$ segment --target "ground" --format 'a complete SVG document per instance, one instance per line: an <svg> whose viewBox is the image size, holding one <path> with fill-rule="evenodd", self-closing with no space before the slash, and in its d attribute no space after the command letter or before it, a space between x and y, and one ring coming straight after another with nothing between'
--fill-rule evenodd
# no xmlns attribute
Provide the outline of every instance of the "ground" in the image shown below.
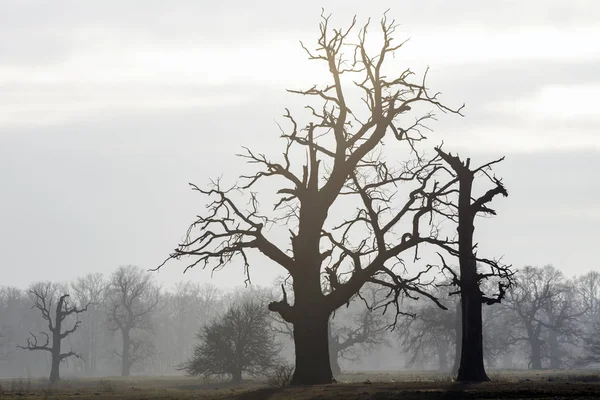
<svg viewBox="0 0 600 400"><path fill-rule="evenodd" d="M347 373L339 377L337 384L308 387L276 388L257 381L246 381L241 384L211 383L196 378L176 377L89 378L65 379L53 387L43 380L1 379L0 399L138 399L161 399L165 400L184 399L216 399L249 400L260 399L277 400L334 399L377 400L400 399L406 400L421 399L594 399L600 398L600 371L491 371L489 375L493 381L488 383L463 385L454 382L446 375L430 372L407 372L373 372Z"/></svg>

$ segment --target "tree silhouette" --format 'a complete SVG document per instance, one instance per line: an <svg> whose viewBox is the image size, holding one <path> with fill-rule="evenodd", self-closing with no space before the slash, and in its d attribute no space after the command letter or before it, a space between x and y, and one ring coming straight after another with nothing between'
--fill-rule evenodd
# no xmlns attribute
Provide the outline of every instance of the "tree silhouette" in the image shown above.
<svg viewBox="0 0 600 400"><path fill-rule="evenodd" d="M450 363L455 356L454 352L457 339L460 340L460 321L458 304L451 304L448 310L443 310L433 304L417 302L406 307L407 316L396 325L396 330L400 339L400 345L403 351L408 357L405 365L410 368L418 363L425 364L426 360L430 362L437 359L438 371L449 372L452 367ZM448 297L448 292L446 287L439 287L438 297Z"/></svg>
<svg viewBox="0 0 600 400"><path fill-rule="evenodd" d="M151 329L150 316L157 306L160 298L160 289L154 283L150 274L138 267L132 266L125 266L117 269L113 274L109 283L109 313L108 317L112 330L117 330L121 333L122 341L121 351L115 352L122 360L122 376L129 376L132 367L135 363L147 358L152 354L152 347L145 338L133 334L137 331L147 331Z"/></svg>
<svg viewBox="0 0 600 400"><path fill-rule="evenodd" d="M474 242L474 219L479 214L495 215L496 213L488 204L498 195L509 196L501 180L490 176L486 171L493 165L503 160L504 157L471 170L469 158L464 162L458 157L445 152L439 147L435 150L450 168L448 171L458 185L458 203L448 202L448 216L458 222L458 238L454 246L440 242L440 246L459 259L459 271L456 271L447 265L443 258L444 270L452 274L452 284L459 288L454 294L461 294L461 354L457 381L489 381L484 366L483 339L483 326L482 307L484 303L489 305L501 302L508 288L512 285L514 272L507 266L494 260L478 257L475 250L477 246ZM483 173L495 185L479 197L474 197L473 192L474 179L478 173ZM498 293L493 296L489 296L482 292L482 282L491 278L498 278ZM490 268L485 274L479 270L478 262Z"/></svg>
<svg viewBox="0 0 600 400"><path fill-rule="evenodd" d="M74 356L81 359L81 355L73 351L65 353L61 353L61 341L77 330L81 322L77 319L72 328L62 331L63 323L66 318L71 315L77 315L86 311L90 303L81 309L69 301L70 294L61 294L53 309L53 305L56 300L55 288L49 283L36 285L29 291L33 298L33 307L41 312L43 318L47 321L49 334L45 332L39 332L45 338L42 343L35 334L31 333L26 346L17 345L20 349L49 351L51 354L51 369L49 380L52 384L60 380L60 363L70 357Z"/></svg>
<svg viewBox="0 0 600 400"><path fill-rule="evenodd" d="M541 268L528 266L521 270L515 287L508 291L506 305L513 313L514 325L520 328L521 335L517 335L512 338L513 343L523 341L527 343L530 351L530 368L535 369L542 369L545 350L549 351L552 367L559 367L560 361L557 353L558 347L558 334L569 335L577 335L577 319L585 313L585 309L579 309L571 296L575 291L566 285L563 273L550 265Z"/></svg>
<svg viewBox="0 0 600 400"><path fill-rule="evenodd" d="M201 329L197 336L198 342L194 348L194 354L182 368L190 375L199 375L207 377L215 375L229 375L233 382L241 382L243 373L254 375L260 375L275 366L281 346L275 342L274 334L270 328L266 306L259 302L247 301L241 304L229 307L222 317L216 319Z"/></svg>
<svg viewBox="0 0 600 400"><path fill-rule="evenodd" d="M384 308L393 307L400 313L399 299L405 296L424 296L445 307L426 291L431 281L423 281L430 267L411 277L400 268L403 253L413 248L417 260L417 247L438 237L435 222L439 201L447 187L434 179L436 174L442 167L439 156L426 160L419 148L426 122L434 117L433 113L416 111L428 106L446 112L461 113L442 104L426 87L425 80L413 81L413 73L409 68L390 78L385 71L386 63L403 44L393 42L396 24L384 15L380 23L382 43L377 53L372 56L366 45L369 23L359 30L356 43L352 43L349 37L356 25L355 18L348 29L329 29L329 17L322 15L319 38L314 51L301 44L311 60L323 63L331 74L328 85L288 91L320 102L319 106L307 105L310 121L302 127L288 109L284 116L290 125L289 131L282 128L281 137L285 143L282 160L274 161L247 148L240 156L258 168L258 172L241 176L245 182L227 188L217 179L206 190L190 183L194 190L211 199L206 211L192 223L185 238L159 268L171 259L190 257L192 261L187 268L199 265L217 270L233 262L241 261L250 280L248 255L254 250L279 265L291 276L294 302L289 305L285 289L282 300L270 303L268 308L293 325L296 360L292 384L319 384L332 382L332 374L329 357L328 321L332 312L349 301L367 281L389 288L389 300ZM259 192L263 194L270 189L261 185L266 178L280 183L273 213L265 214L259 209ZM385 160L383 141L387 138L396 140L394 159L403 153L405 160L398 168ZM288 229L289 245L283 249L269 233L269 229L284 225ZM321 281L324 275L333 290L324 294ZM398 188L408 186L403 202L396 208L396 202L402 195ZM296 159L305 155L304 165L296 165ZM353 100L350 94L363 93ZM346 211L356 209L353 215Z"/></svg>

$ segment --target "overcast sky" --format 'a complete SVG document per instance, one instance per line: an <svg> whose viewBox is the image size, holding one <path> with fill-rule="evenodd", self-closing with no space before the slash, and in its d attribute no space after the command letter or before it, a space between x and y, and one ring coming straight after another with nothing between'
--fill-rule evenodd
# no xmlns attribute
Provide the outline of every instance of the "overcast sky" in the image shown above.
<svg viewBox="0 0 600 400"><path fill-rule="evenodd" d="M355 13L362 24L369 16L378 20L385 9L401 24L397 39L411 38L397 61L417 69L430 65L429 86L443 92L443 100L452 105L466 103L465 118L444 117L434 124L433 140L445 140L446 148L480 160L506 154L506 161L499 168L511 197L497 200L498 218L483 221L475 233L490 257L503 255L514 266L553 264L570 275L600 268L596 252L600 222L600 116L597 110L597 94L600 90L600 2L595 0L461 1L265 1L105 1L0 0L0 252L1 284L25 287L33 280L65 281L89 272L111 272L122 263L152 268L167 256L206 201L189 190L187 182L202 184L221 174L234 179L242 166L233 156L243 144L280 154L276 139L284 107L301 107L301 101L285 93L285 88L302 88L325 78L323 67L307 60L297 41L313 44L317 36L321 5L333 14L333 26L344 27ZM183 275L181 267L174 263L157 276L166 284L183 279L210 280L210 274L197 271ZM240 268L215 274L213 284L235 286L244 282ZM269 284L278 270L257 264L253 266L253 283Z"/></svg>

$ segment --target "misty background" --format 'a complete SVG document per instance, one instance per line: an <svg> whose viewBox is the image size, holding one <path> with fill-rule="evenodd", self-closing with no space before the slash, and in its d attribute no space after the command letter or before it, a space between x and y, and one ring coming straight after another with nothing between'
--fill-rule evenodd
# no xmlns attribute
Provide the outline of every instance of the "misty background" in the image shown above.
<svg viewBox="0 0 600 400"><path fill-rule="evenodd" d="M500 216L480 223L475 235L485 253L493 254L516 266L552 264L569 278L598 268L594 251L600 223L600 182L593 173L600 169L600 119L593 96L600 88L600 4L594 1L499 1L482 6L477 1L424 1L378 2L340 1L289 3L264 1L257 5L239 1L206 2L190 1L101 2L2 0L0 18L0 243L2 285L26 290L32 282L49 281L65 284L91 273L101 273L108 279L117 266L131 264L149 270L164 261L205 201L189 190L188 181L201 185L220 175L232 182L246 166L235 155L243 145L271 155L281 153L277 123L283 121L284 108L301 109L305 101L284 90L305 88L322 81L326 72L309 61L297 41L312 42L316 37L320 6L333 13L334 26L345 26L356 13L362 23L369 15L376 19L388 8L401 25L397 39L412 38L400 53L398 62L419 72L429 65L429 86L441 91L447 104L466 104L465 118L439 116L429 137L452 151L465 151L475 160L505 155L507 160L496 167L496 175L503 177L511 197L495 206ZM214 285L222 296L237 291L245 279L241 265L215 274L196 268L182 275L184 265L174 263L153 275L166 292L174 293L177 281ZM252 283L270 289L281 271L266 262L251 266ZM382 359L383 349L368 368L403 368L404 358ZM139 368L172 374L174 364L182 359ZM102 336L108 349L117 341L107 330ZM35 375L36 354L29 354L28 371ZM105 368L110 371L113 355L105 354Z"/></svg>

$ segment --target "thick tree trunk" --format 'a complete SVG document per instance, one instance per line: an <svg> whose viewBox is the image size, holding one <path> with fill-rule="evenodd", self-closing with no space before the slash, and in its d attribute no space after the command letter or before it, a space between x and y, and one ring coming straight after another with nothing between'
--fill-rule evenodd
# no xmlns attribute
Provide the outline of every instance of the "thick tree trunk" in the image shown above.
<svg viewBox="0 0 600 400"><path fill-rule="evenodd" d="M531 369L537 370L542 368L541 346L542 342L539 338L535 337L531 337L529 343L530 341L531 353Z"/></svg>
<svg viewBox="0 0 600 400"><path fill-rule="evenodd" d="M476 281L474 285L466 285L463 283L461 303L462 315L462 339L461 360L457 380L463 382L479 382L490 381L485 371L483 359L483 340L482 317L482 306L481 297L478 285L477 286Z"/></svg>
<svg viewBox="0 0 600 400"><path fill-rule="evenodd" d="M57 308L56 318L55 322L55 326L51 333L52 333L51 366L51 370L49 380L52 383L58 382L60 379L60 373L61 337L62 319L59 313L61 309ZM60 308L62 305L62 301L58 303Z"/></svg>
<svg viewBox="0 0 600 400"><path fill-rule="evenodd" d="M460 173L459 206L458 212L459 216L458 232L459 238L459 254L461 297L461 319L462 333L461 358L457 381L466 382L478 382L489 381L484 365L483 357L482 298L479 286L479 280L477 270L477 261L473 251L474 219L477 211L472 209L471 200L473 177L472 171L466 170Z"/></svg>
<svg viewBox="0 0 600 400"><path fill-rule="evenodd" d="M60 379L60 371L59 373L60 365L60 351L59 349L57 353L57 350L53 349L52 352L51 370L49 379L50 383L55 383L59 381Z"/></svg>
<svg viewBox="0 0 600 400"><path fill-rule="evenodd" d="M122 371L121 375L124 377L130 376L130 370L131 366L130 359L130 336L128 331L123 331L123 337L122 360Z"/></svg>
<svg viewBox="0 0 600 400"><path fill-rule="evenodd" d="M235 383L241 383L242 381L242 373L241 369L233 372L232 373L232 382Z"/></svg>
<svg viewBox="0 0 600 400"><path fill-rule="evenodd" d="M294 340L296 357L295 369L291 383L293 385L303 385L326 384L332 383L332 373L329 356L328 324L329 314L312 306L304 309L297 309L299 317L293 324L294 328Z"/></svg>

